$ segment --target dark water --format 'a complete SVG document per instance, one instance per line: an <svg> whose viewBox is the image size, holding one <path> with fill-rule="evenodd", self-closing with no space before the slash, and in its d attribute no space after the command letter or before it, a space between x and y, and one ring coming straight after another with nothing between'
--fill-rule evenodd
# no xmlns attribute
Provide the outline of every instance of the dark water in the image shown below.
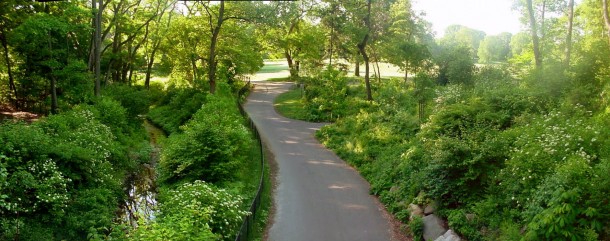
<svg viewBox="0 0 610 241"><path fill-rule="evenodd" d="M148 221L154 219L157 202L156 198L157 192L156 180L157 176L155 168L160 155L160 142L166 137L162 130L151 124L148 120L144 120L143 124L145 128L150 141L150 163L141 164L137 169L137 171L128 177L128 188L127 192L128 196L127 200L124 204L122 212L122 219L133 227L137 227L139 221Z"/></svg>

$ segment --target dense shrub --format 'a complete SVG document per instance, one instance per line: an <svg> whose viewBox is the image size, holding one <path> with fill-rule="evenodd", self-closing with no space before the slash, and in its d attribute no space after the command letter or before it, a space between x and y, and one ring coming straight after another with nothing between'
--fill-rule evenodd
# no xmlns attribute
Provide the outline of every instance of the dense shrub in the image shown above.
<svg viewBox="0 0 610 241"><path fill-rule="evenodd" d="M166 94L158 103L156 107L152 108L148 114L150 120L161 127L168 133L175 133L180 132L179 127L185 124L202 106L206 99L206 94L198 90L191 88L179 88L170 86L167 90Z"/></svg>
<svg viewBox="0 0 610 241"><path fill-rule="evenodd" d="M191 120L182 127L183 133L174 134L169 137L160 164L161 179L169 184L181 181L203 180L211 182L229 181L235 176L235 172L248 155L252 143L249 132L244 125L244 119L239 113L234 99L215 95L206 97L206 103L195 114Z"/></svg>
<svg viewBox="0 0 610 241"><path fill-rule="evenodd" d="M162 93L159 85L152 85L150 90L145 89L143 86L130 86L123 84L113 84L105 87L103 91L103 96L109 97L119 102L121 106L125 108L129 117L134 119L141 115L148 113L150 106L161 98Z"/></svg>
<svg viewBox="0 0 610 241"><path fill-rule="evenodd" d="M2 239L11 239L17 235L23 240L55 239L64 240L85 239L91 228L96 229L110 226L112 222L122 192L120 186L123 170L116 170L115 167L126 165L113 158L120 149L111 130L96 119L89 106L79 106L72 110L61 114L48 117L31 125L7 123L0 125L0 173L4 181L1 185L0 206L2 230Z"/></svg>
<svg viewBox="0 0 610 241"><path fill-rule="evenodd" d="M353 94L360 94L361 92L350 90L353 88L359 88L350 84L341 71L333 69L326 69L313 78L301 78L305 84L304 96L303 100L309 116L306 120L319 122L326 121L332 121L338 118L351 115L357 113L362 108L367 108L369 103L359 98L354 98Z"/></svg>
<svg viewBox="0 0 610 241"><path fill-rule="evenodd" d="M136 240L231 240L240 228L242 217L249 213L240 209L242 199L214 186L201 181L195 181L191 183L185 183L172 190L161 193L162 198L158 217L151 223L142 225L136 231L134 235Z"/></svg>
<svg viewBox="0 0 610 241"><path fill-rule="evenodd" d="M426 174L426 189L432 197L441 197L444 205L453 205L466 202L480 198L491 174L497 171L504 159L505 144L502 139L496 138L499 132L510 119L499 110L493 109L484 103L473 101L468 104L457 103L443 108L431 116L429 122L423 125L422 130L418 136L425 150Z"/></svg>
<svg viewBox="0 0 610 241"><path fill-rule="evenodd" d="M375 103L339 119L333 124L324 127L316 134L321 141L357 168L371 184L371 192L378 195L387 208L405 221L408 216L407 203L425 203L435 200L440 204L438 214L448 219L449 225L469 240L593 240L610 238L607 218L610 212L608 205L610 192L608 175L610 151L606 148L609 140L607 114L590 112L601 109L588 98L585 106L569 104L579 98L577 92L572 91L568 101L562 100L568 87L577 89L564 73L548 74L542 80L536 71L526 75L525 81L517 82L510 73L493 67L480 68L471 85L455 85L437 86L433 105L427 105L427 119L416 118L418 101L417 92L388 81L378 86ZM331 95L318 92L318 96Z"/></svg>
<svg viewBox="0 0 610 241"><path fill-rule="evenodd" d="M414 241L419 241L423 240L424 227L424 223L422 218L419 216L414 216L414 217L409 223L409 229L413 238Z"/></svg>

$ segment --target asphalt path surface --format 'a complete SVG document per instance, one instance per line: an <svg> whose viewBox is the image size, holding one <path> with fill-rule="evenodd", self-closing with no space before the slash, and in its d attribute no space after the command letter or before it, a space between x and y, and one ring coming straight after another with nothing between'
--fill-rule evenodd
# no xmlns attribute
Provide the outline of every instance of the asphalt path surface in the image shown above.
<svg viewBox="0 0 610 241"><path fill-rule="evenodd" d="M277 95L288 90L293 85L289 83L256 82L254 91L250 95L245 105L245 109L259 129L261 137L274 155L278 166L276 188L274 195L275 213L267 238L272 241L340 241L345 240L354 241L358 240L369 241L395 240L390 217L373 195L369 195L369 184L352 168L316 140L314 136L315 131L325 125L320 123L312 123L285 118L278 114L273 107L273 101Z"/></svg>

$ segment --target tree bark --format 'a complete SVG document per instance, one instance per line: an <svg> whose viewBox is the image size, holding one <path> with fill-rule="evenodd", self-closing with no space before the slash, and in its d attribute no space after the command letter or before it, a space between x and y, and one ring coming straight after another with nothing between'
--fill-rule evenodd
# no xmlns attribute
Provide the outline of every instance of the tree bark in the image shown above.
<svg viewBox="0 0 610 241"><path fill-rule="evenodd" d="M95 31L91 34L91 36L89 50L90 50L89 54L88 63L88 70L92 72L94 71L95 57L95 52L96 36ZM95 9L96 11L96 1L91 1L91 5L92 15L94 16L91 21L91 28L95 30L96 29L96 25L97 17Z"/></svg>
<svg viewBox="0 0 610 241"><path fill-rule="evenodd" d="M58 107L57 93L56 84L56 78L53 76L51 76L51 112L52 114L56 114L59 112L57 111Z"/></svg>
<svg viewBox="0 0 610 241"><path fill-rule="evenodd" d="M381 69L379 69L379 57L378 59L376 54L375 56L375 66L377 66L377 83L381 83Z"/></svg>
<svg viewBox="0 0 610 241"><path fill-rule="evenodd" d="M9 99L13 101L13 103L17 108L17 93L13 75L12 72L12 68L11 61L9 56L9 52L8 45L5 33L3 28L0 33L0 39L4 52L4 56L7 68L7 72L9 80L9 88L10 92L12 92L13 96Z"/></svg>
<svg viewBox="0 0 610 241"><path fill-rule="evenodd" d="M100 80L101 72L101 24L103 9L103 0L99 0L98 5L98 12L96 13L95 44L95 78L94 95L98 98L101 94L101 78Z"/></svg>
<svg viewBox="0 0 610 241"><path fill-rule="evenodd" d="M298 76L298 70L296 70L296 65L293 58L296 54L296 49L293 53L287 46L284 50L285 57L287 61L289 67L290 77L293 78ZM292 20L287 35L289 35L293 33L298 28L296 28L299 21L298 17L297 19Z"/></svg>
<svg viewBox="0 0 610 241"><path fill-rule="evenodd" d="M209 75L210 93L214 94L216 90L216 75L215 77L217 64L216 57L216 47L218 39L219 34L224 20L224 10L225 4L223 0L221 0L220 5L217 24L214 28L212 32L211 42L210 47L208 64L209 70L208 77Z"/></svg>
<svg viewBox="0 0 610 241"><path fill-rule="evenodd" d="M193 73L192 76L192 80L194 84L196 82L198 78L197 71L196 61L198 61L193 57L191 57L191 65Z"/></svg>
<svg viewBox="0 0 610 241"><path fill-rule="evenodd" d="M536 20L534 16L534 12L533 7L532 0L527 0L526 2L530 25L532 38L535 63L536 68L541 68L542 64L542 59L540 51L539 40L537 28Z"/></svg>
<svg viewBox="0 0 610 241"><path fill-rule="evenodd" d="M334 20L332 24L331 22L331 31L329 45L330 43L329 55L330 53L329 64L329 68L332 67L333 51L333 46L334 28Z"/></svg>
<svg viewBox="0 0 610 241"><path fill-rule="evenodd" d="M568 7L568 29L566 41L565 60L565 64L569 69L571 57L572 43L573 22L574 12L574 0L569 0Z"/></svg>
<svg viewBox="0 0 610 241"><path fill-rule="evenodd" d="M154 65L155 55L157 50L159 46L158 42L153 48L151 55L147 64L147 67L145 81L145 88L148 89L149 89L150 85L151 74L153 63Z"/></svg>
<svg viewBox="0 0 610 241"><path fill-rule="evenodd" d="M288 50L285 50L284 53L286 59L288 64L290 75L291 79L293 77L296 77L295 69L295 65L292 56Z"/></svg>
<svg viewBox="0 0 610 241"><path fill-rule="evenodd" d="M404 78L405 84L407 83L408 79L408 62L405 63L405 69L404 67L405 73Z"/></svg>
<svg viewBox="0 0 610 241"><path fill-rule="evenodd" d="M53 72L54 71L52 67L51 67L48 72L48 76L50 77L50 82L51 102L51 113L53 114L57 114L58 105L57 98L56 83L56 79ZM51 53L50 59L53 59L53 50L51 40L50 33L46 33L48 34L47 39L48 44L48 48Z"/></svg>
<svg viewBox="0 0 610 241"><path fill-rule="evenodd" d="M610 18L608 12L608 7L607 0L602 0L603 6L603 13L604 21L607 29L608 35L608 39L610 45Z"/></svg>
<svg viewBox="0 0 610 241"><path fill-rule="evenodd" d="M367 100L371 101L373 100L372 95L370 83L370 74L369 61L369 57L366 52L366 47L368 42L370 30L371 30L370 18L371 8L371 0L367 0L367 15L364 20L366 25L367 31L364 37L360 43L358 45L359 52L360 52L365 62L365 83L367 95Z"/></svg>
<svg viewBox="0 0 610 241"><path fill-rule="evenodd" d="M360 76L360 60L357 56L356 58L355 67L354 71L354 75L358 77Z"/></svg>

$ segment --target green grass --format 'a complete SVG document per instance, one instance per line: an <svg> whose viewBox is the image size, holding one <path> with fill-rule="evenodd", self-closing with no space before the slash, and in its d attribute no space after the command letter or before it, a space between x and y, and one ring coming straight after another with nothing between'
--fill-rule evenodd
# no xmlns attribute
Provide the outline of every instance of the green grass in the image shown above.
<svg viewBox="0 0 610 241"><path fill-rule="evenodd" d="M300 120L308 120L308 113L305 109L305 107L302 101L301 94L301 89L294 89L287 92L281 94L275 99L274 104L276 111L283 116L288 118Z"/></svg>
<svg viewBox="0 0 610 241"><path fill-rule="evenodd" d="M266 81L271 82L290 82L295 81L290 79L292 78L288 77L279 77L277 78L270 78L266 79Z"/></svg>
<svg viewBox="0 0 610 241"><path fill-rule="evenodd" d="M265 65L256 73L272 73L279 72L284 70L288 70L288 66L287 66L282 63L281 63L267 62L269 63L265 63Z"/></svg>

